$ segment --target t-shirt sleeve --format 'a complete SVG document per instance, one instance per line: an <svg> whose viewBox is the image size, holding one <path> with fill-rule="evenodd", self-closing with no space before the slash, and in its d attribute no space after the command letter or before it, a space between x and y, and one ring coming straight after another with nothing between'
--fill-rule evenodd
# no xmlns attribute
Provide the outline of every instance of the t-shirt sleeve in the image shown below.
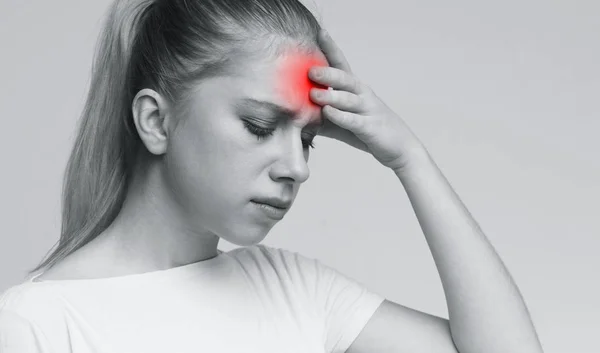
<svg viewBox="0 0 600 353"><path fill-rule="evenodd" d="M44 335L35 324L24 318L18 314L9 310L4 309L0 311L0 353L53 353L49 349Z"/></svg>
<svg viewBox="0 0 600 353"><path fill-rule="evenodd" d="M336 353L343 353L354 341L385 298L377 293L370 290L361 283L345 275L338 271L315 260L322 285L316 288L324 290L319 297L324 308L326 333L325 347L327 352Z"/></svg>
<svg viewBox="0 0 600 353"><path fill-rule="evenodd" d="M354 341L385 298L379 294L368 289L364 284L345 275L337 270L322 263L318 260L309 258L297 253L282 249L270 248L270 251L278 251L282 257L287 267L296 267L301 279L299 281L309 293L322 317L324 330L323 336L326 353L343 353Z"/></svg>

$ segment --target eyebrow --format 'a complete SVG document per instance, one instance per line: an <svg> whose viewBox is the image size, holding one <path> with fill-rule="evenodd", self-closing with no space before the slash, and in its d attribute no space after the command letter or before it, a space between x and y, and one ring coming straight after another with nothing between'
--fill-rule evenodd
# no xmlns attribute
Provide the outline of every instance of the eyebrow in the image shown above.
<svg viewBox="0 0 600 353"><path fill-rule="evenodd" d="M283 116L292 119L297 115L297 112L293 110L275 103L269 101L265 101L252 98L243 98L239 106L252 108L267 109L276 113L277 116ZM317 123L313 122L309 122L306 126L321 127L324 125L324 119L318 119L321 120Z"/></svg>

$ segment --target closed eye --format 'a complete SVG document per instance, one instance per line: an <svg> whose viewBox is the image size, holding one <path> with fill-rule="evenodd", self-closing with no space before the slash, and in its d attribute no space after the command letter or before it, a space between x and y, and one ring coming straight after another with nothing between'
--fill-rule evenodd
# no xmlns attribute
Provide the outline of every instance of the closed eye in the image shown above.
<svg viewBox="0 0 600 353"><path fill-rule="evenodd" d="M274 129L270 129L262 128L256 125L250 123L244 120L244 124L247 129L252 133L257 136L259 140L260 140L272 135L274 131Z"/></svg>
<svg viewBox="0 0 600 353"><path fill-rule="evenodd" d="M274 133L275 129L263 128L244 120L243 123L247 130L257 137L258 141L265 139L270 136ZM313 139L302 139L304 149L308 149L309 147L314 149L315 147Z"/></svg>

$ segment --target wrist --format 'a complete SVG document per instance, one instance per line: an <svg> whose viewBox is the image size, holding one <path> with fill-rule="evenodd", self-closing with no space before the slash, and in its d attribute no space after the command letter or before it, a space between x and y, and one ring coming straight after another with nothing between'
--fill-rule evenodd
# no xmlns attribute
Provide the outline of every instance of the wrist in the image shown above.
<svg viewBox="0 0 600 353"><path fill-rule="evenodd" d="M425 147L421 145L419 145L412 148L408 149L403 162L400 167L392 169L397 176L401 179L408 177L417 173L433 163L433 160Z"/></svg>

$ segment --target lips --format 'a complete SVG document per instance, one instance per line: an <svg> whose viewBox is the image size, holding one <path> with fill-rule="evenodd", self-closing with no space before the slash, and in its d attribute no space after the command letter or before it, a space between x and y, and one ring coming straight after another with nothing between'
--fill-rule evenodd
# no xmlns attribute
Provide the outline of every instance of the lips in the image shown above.
<svg viewBox="0 0 600 353"><path fill-rule="evenodd" d="M257 198L252 200L253 202L258 203L269 205L276 208L283 209L289 209L291 205L292 201L278 198Z"/></svg>
<svg viewBox="0 0 600 353"><path fill-rule="evenodd" d="M279 220L283 219L283 218L288 211L288 209L280 208L264 203L254 202L256 201L251 201L251 203L255 205L258 210L262 211L262 214L267 217L274 220Z"/></svg>

